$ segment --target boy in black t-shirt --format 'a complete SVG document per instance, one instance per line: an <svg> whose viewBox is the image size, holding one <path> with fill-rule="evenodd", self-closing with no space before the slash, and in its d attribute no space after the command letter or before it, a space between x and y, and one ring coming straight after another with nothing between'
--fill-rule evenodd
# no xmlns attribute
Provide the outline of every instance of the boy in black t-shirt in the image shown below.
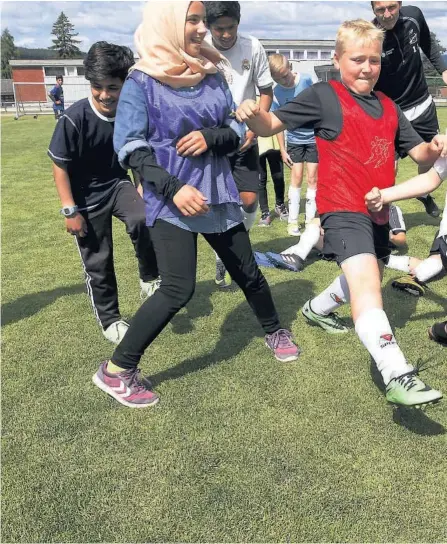
<svg viewBox="0 0 447 544"><path fill-rule="evenodd" d="M91 96L78 101L66 111L57 124L47 153L53 161L53 174L62 206L61 213L65 218L66 230L75 237L84 268L88 293L91 299L95 315L102 327L104 336L117 345L126 332L129 325L120 318L117 287L113 258L112 215L125 223L127 231L134 245L139 267L141 294L144 298L151 295L159 286L158 272L155 255L145 223L144 203L127 174L120 166L113 148L114 119L120 92L129 69L134 64L133 53L129 48L98 41L90 49L84 62L86 79L91 82Z"/></svg>

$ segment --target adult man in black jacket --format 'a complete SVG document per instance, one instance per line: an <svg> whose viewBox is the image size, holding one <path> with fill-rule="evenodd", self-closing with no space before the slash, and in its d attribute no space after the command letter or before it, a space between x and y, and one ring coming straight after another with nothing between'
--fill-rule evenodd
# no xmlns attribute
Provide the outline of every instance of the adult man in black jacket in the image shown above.
<svg viewBox="0 0 447 544"><path fill-rule="evenodd" d="M385 30L385 38L383 46L381 75L374 89L383 92L398 104L413 127L426 142L430 141L439 131L439 127L435 105L428 89L419 48L423 51L434 67L442 76L447 85L447 63L441 56L436 41L432 39L428 25L420 9L414 6L402 6L402 2L392 0L371 2L372 8L375 15L374 24ZM425 206L427 213L435 217L439 216L439 210L431 195L419 199ZM419 174L428 171L427 167L419 166Z"/></svg>

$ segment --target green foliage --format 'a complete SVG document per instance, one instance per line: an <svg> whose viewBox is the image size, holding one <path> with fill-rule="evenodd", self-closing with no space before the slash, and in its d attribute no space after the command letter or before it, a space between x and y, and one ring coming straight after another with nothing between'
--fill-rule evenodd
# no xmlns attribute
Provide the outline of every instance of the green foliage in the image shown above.
<svg viewBox="0 0 447 544"><path fill-rule="evenodd" d="M62 11L53 26L51 34L55 35L57 37L51 41L55 44L48 49L57 50L59 58L80 58L82 55L80 50L76 44L82 43L74 38L79 34L74 32L74 26Z"/></svg>
<svg viewBox="0 0 447 544"><path fill-rule="evenodd" d="M100 361L111 356L114 347L104 339L92 313L75 242L65 231L46 149L56 122L50 117L2 118L2 542L136 542L447 542L447 399L426 412L394 410L387 405L370 358L353 331L338 338L307 324L299 311L304 302L330 284L339 272L337 265L313 258L301 274L264 269L283 324L291 328L304 353L295 364L279 364L265 348L261 331L240 290L223 293L214 288L215 255L201 236L198 241L197 290L189 305L178 314L147 351L142 361L142 373L152 375L162 401L155 409L133 410L121 406L90 383ZM427 340L427 326L446 317L446 278L431 282L426 296L419 300L391 289L390 282L401 273L386 269L383 287L385 308L404 352L412 363L428 362L422 378L435 388L447 389L446 348ZM140 305L137 264L132 245L122 223L114 219L114 251L122 316L131 317ZM409 254L425 258L440 221L425 214L422 204L414 200L401 203L408 229ZM286 235L286 225L275 220L269 229L253 228L249 234L255 249L280 251L297 241ZM409 159L400 163L399 180L409 179L417 170ZM447 110L439 109L442 134L447 127ZM445 185L434 195L439 205L444 203ZM267 186L272 207L274 195L271 179ZM343 307L340 315L349 318L349 307Z"/></svg>
<svg viewBox="0 0 447 544"><path fill-rule="evenodd" d="M9 62L16 54L16 49L13 37L7 28L5 28L1 36L1 79L12 79L12 71Z"/></svg>
<svg viewBox="0 0 447 544"><path fill-rule="evenodd" d="M435 77L439 75L437 71L422 51L422 55L424 70L426 77ZM447 50L441 43L434 32L430 32L431 37L434 42L437 46L441 54L445 53Z"/></svg>

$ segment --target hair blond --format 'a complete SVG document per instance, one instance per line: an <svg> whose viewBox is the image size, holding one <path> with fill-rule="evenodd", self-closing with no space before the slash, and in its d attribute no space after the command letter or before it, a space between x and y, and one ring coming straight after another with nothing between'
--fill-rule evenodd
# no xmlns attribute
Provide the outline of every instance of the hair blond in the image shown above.
<svg viewBox="0 0 447 544"><path fill-rule="evenodd" d="M276 72L282 69L287 61L287 59L284 55L280 54L272 54L268 56L269 67L271 72Z"/></svg>
<svg viewBox="0 0 447 544"><path fill-rule="evenodd" d="M372 23L362 19L355 19L357 20L345 21L339 28L336 37L335 52L339 55L343 54L346 48L346 43L349 41L361 42L363 44L369 44L376 41L382 45L384 40L385 35L383 30L378 28Z"/></svg>

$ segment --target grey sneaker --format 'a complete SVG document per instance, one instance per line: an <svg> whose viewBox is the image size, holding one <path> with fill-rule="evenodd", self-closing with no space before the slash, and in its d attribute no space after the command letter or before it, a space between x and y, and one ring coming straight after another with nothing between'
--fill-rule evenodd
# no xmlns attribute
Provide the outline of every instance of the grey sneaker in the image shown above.
<svg viewBox="0 0 447 544"><path fill-rule="evenodd" d="M143 408L154 405L159 402L159 396L154 392L146 388L140 377L140 370L136 368L132 370L127 370L117 373L109 373L107 370L108 361L104 361L92 378L93 383L125 406L132 408Z"/></svg>
<svg viewBox="0 0 447 544"><path fill-rule="evenodd" d="M275 205L274 211L277 216L279 217L280 221L287 221L289 216L288 210L285 204L283 203L279 205Z"/></svg>
<svg viewBox="0 0 447 544"><path fill-rule="evenodd" d="M224 290L231 287L231 278L224 265L220 259L216 261L216 270L215 283L219 288Z"/></svg>
<svg viewBox="0 0 447 544"><path fill-rule="evenodd" d="M160 287L161 283L161 277L157 278L157 279L145 282L144 281L140 279L140 298L143 302L145 300L154 294L156 290Z"/></svg>
<svg viewBox="0 0 447 544"><path fill-rule="evenodd" d="M418 370L416 369L408 373L392 378L386 388L386 397L387 401L393 404L421 408L427 405L439 402L442 398L442 393L425 384L418 376Z"/></svg>
<svg viewBox="0 0 447 544"><path fill-rule="evenodd" d="M338 316L335 312L333 312L327 315L321 315L316 313L310 308L310 300L305 303L302 309L302 313L307 320L319 326L328 332L332 334L337 334L346 333L350 331L343 319Z"/></svg>

